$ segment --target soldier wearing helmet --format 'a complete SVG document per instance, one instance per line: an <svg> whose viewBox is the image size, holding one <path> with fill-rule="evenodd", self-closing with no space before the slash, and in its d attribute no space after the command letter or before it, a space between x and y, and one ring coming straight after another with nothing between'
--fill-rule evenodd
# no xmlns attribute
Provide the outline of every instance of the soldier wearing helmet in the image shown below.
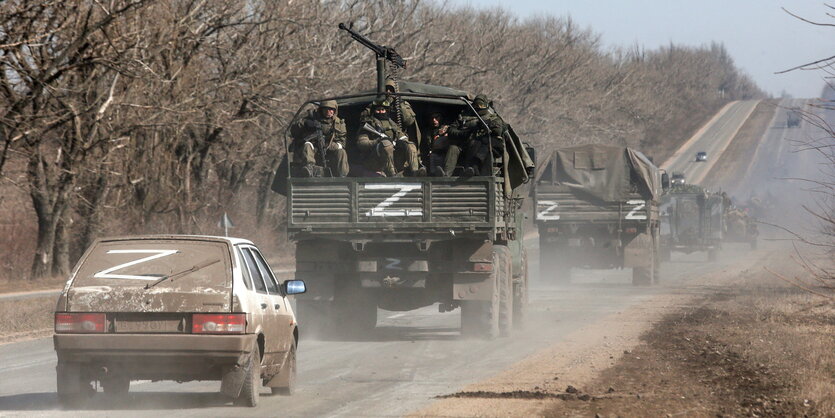
<svg viewBox="0 0 835 418"><path fill-rule="evenodd" d="M357 134L357 147L363 158L365 168L377 174L389 177L395 176L401 172L409 176L425 176L425 169L419 166L417 147L391 118L390 110L392 105L386 97L379 97L368 108L370 115L362 115L360 123L360 128Z"/></svg>
<svg viewBox="0 0 835 418"><path fill-rule="evenodd" d="M421 149L421 135L416 116L410 104L405 100L395 95L396 91L396 84L394 80L389 78L386 82L385 87L386 93L385 100L389 103L387 112L389 119L396 123L407 138L407 142L399 143L401 150L395 149L393 164L396 172L403 172L407 175L425 175L425 168L422 167L419 150ZM360 120L373 119L372 111L373 103L361 113ZM410 148L414 147L414 153Z"/></svg>
<svg viewBox="0 0 835 418"><path fill-rule="evenodd" d="M307 177L318 177L330 171L329 175L335 177L344 177L348 175L349 169L347 154L345 149L347 129L343 120L337 116L338 105L335 100L325 100L315 109L310 109L293 123L290 128L290 133L294 139L291 145L293 158L291 166L296 176Z"/></svg>
<svg viewBox="0 0 835 418"><path fill-rule="evenodd" d="M507 129L507 125L502 119L492 108L492 103L485 95L481 94L476 96L472 102L472 106L478 116L472 115L465 111L461 114L456 122L448 128L450 137L465 141L466 146L464 166L466 175L491 175L490 160L490 153L495 157L503 156L504 149L504 139Z"/></svg>

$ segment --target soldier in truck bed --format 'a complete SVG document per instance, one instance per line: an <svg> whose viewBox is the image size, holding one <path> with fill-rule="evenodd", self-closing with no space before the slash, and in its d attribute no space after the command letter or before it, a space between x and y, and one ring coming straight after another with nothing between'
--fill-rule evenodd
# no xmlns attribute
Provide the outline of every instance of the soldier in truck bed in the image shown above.
<svg viewBox="0 0 835 418"><path fill-rule="evenodd" d="M483 95L477 95L471 104L479 116L467 115L465 110L458 119L449 129L449 136L465 142L465 175L491 175L489 154L492 152L494 156L502 156L504 149L504 136L507 130L507 126L500 116L491 108L489 99ZM479 117L485 122L486 126L480 122Z"/></svg>
<svg viewBox="0 0 835 418"><path fill-rule="evenodd" d="M334 177L346 177L350 169L345 148L346 142L346 126L343 120L336 115L338 107L335 100L326 100L321 103L317 109L311 109L291 125L290 132L294 139L291 145L293 156L291 167L296 175L302 177L321 177L327 167L330 171L330 175ZM324 157L326 161L321 161L324 147Z"/></svg>
<svg viewBox="0 0 835 418"><path fill-rule="evenodd" d="M457 138L450 138L448 132L449 126L443 123L443 115L439 112L431 112L429 119L429 127L423 139L422 143L427 145L429 157L430 175L438 177L443 177L452 175L458 161L462 148L462 141Z"/></svg>
<svg viewBox="0 0 835 418"><path fill-rule="evenodd" d="M378 98L370 105L372 117L365 116L360 121L360 128L357 134L357 149L360 151L364 167L371 172L388 177L394 177L402 171L406 176L426 176L426 171L419 165L418 158L417 145L410 140L390 117L389 111L391 104L386 98Z"/></svg>

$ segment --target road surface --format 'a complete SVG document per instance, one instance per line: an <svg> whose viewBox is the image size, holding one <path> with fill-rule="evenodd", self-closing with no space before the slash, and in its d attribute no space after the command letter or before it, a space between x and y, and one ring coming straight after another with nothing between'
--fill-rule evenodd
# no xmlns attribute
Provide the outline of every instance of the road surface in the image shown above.
<svg viewBox="0 0 835 418"><path fill-rule="evenodd" d="M700 185L719 157L759 103L758 100L732 102L724 108L710 121L704 126L661 166L671 175L675 172L683 173L687 182ZM707 161L699 162L695 160L695 153L705 151L708 155Z"/></svg>

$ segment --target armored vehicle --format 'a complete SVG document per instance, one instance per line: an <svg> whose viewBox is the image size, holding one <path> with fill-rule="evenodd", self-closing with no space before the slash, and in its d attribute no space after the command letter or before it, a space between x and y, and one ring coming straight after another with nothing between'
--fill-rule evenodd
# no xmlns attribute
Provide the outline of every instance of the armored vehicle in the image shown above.
<svg viewBox="0 0 835 418"><path fill-rule="evenodd" d="M669 179L640 152L624 147L600 145L584 145L556 150L551 156L535 185L536 222L539 229L541 278L553 277L556 281L569 282L572 268L632 268L634 285L645 285L658 282L659 249L660 239L659 200Z"/></svg>
<svg viewBox="0 0 835 418"><path fill-rule="evenodd" d="M668 193L663 196L660 208L661 214L661 255L662 261L669 261L672 251L682 252L687 254L698 251L707 251L709 261L715 261L718 256L724 229L724 205L722 195L708 192L696 185L685 186L674 186Z"/></svg>
<svg viewBox="0 0 835 418"><path fill-rule="evenodd" d="M461 333L489 338L510 333L513 324L520 324L527 300L527 261L523 243L523 213L520 208L528 193L526 184L534 167L527 151L511 126L500 138L491 137L490 141L501 141L505 144L500 155L490 154L489 172L464 177L460 166L448 177L363 176L353 168L363 164L352 136L362 129L360 114L383 92L381 75L375 91L309 101L296 113L325 100L336 100L340 116L346 122L352 174L346 177L295 177L290 169L277 175L286 176L286 182L273 188L286 196L288 235L296 244L296 278L305 280L309 291L296 300L300 323L323 334L341 331L353 332L372 329L376 326L378 308L393 311L408 311L438 303L441 313L461 307ZM450 87L398 81L396 92L389 95L408 102L422 124L431 113L439 112L444 120L451 121L460 115L475 115L470 94ZM384 71L380 62L391 57L392 49L378 46L352 31L352 36L377 53L378 71Z"/></svg>
<svg viewBox="0 0 835 418"><path fill-rule="evenodd" d="M748 243L751 249L756 249L758 246L758 239L759 233L756 219L749 215L748 210L744 210L736 207L729 207L725 213L725 220L726 232L724 235L725 242Z"/></svg>

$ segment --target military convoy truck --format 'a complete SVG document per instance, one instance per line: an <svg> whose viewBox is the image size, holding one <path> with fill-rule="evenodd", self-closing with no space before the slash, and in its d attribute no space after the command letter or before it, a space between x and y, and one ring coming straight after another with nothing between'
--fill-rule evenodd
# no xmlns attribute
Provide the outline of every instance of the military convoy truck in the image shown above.
<svg viewBox="0 0 835 418"><path fill-rule="evenodd" d="M297 299L299 322L318 333L369 331L376 326L378 308L393 311L408 311L438 303L440 312L461 308L461 334L490 338L509 334L513 326L521 323L527 301L527 257L522 243L524 215L520 209L529 192L526 185L534 167L526 149L510 126L503 137L504 153L490 158L491 172L465 177L460 166L450 177L293 177L288 169L284 186L273 189L286 194L287 234L296 244L296 278L307 281L308 292ZM460 114L475 115L470 93L447 87L399 81L396 96L409 102L421 122L431 113L440 112L448 122ZM296 113L325 100L337 100L340 118L346 121L350 157L353 166L359 157L351 147L352 137L360 128L359 114L382 93L383 76L378 74L378 90L309 101ZM360 37L377 53L378 71L384 71L381 61L389 58L391 50Z"/></svg>
<svg viewBox="0 0 835 418"><path fill-rule="evenodd" d="M723 237L725 242L748 243L751 249L757 249L758 243L759 232L756 219L749 215L745 210L735 207L730 207L725 212L725 222L726 232Z"/></svg>
<svg viewBox="0 0 835 418"><path fill-rule="evenodd" d="M696 185L680 185L674 187L662 197L660 209L661 215L661 261L670 261L672 251L682 252L687 254L698 251L706 251L709 261L715 261L718 257L725 227L724 222L724 203L721 194L711 193Z"/></svg>
<svg viewBox="0 0 835 418"><path fill-rule="evenodd" d="M548 160L536 182L534 191L537 223L540 237L540 279L552 278L561 282L570 282L571 268L632 268L634 285L648 285L659 281L659 254L660 235L659 200L670 180L641 153L626 147L601 145L584 145L556 150Z"/></svg>

